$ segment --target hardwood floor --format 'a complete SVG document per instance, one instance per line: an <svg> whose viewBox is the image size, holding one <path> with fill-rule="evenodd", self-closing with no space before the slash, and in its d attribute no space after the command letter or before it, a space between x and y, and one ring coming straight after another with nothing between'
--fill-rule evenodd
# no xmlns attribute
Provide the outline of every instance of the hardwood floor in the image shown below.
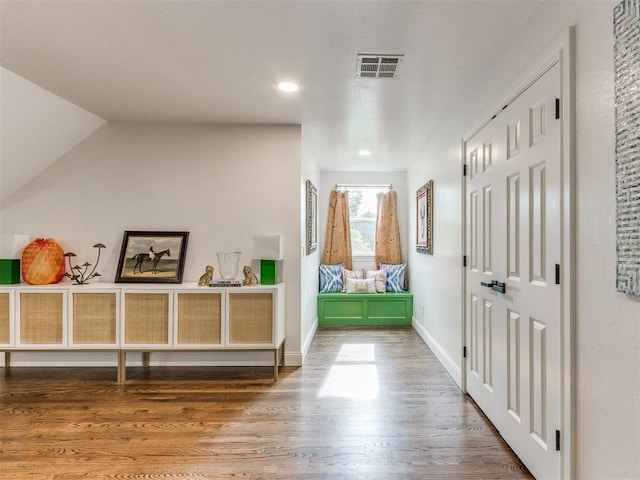
<svg viewBox="0 0 640 480"><path fill-rule="evenodd" d="M129 369L127 384L115 384L115 368L13 368L0 375L0 479L208 479L212 478L311 479L523 479L532 478L474 405L461 392L412 328L404 329L319 329L304 367L282 369L279 383L271 383L272 368L173 368Z"/></svg>

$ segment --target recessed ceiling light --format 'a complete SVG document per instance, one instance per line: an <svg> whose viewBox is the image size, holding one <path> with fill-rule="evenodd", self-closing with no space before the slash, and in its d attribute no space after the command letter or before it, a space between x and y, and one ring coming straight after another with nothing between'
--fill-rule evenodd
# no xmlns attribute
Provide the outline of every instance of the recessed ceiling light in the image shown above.
<svg viewBox="0 0 640 480"><path fill-rule="evenodd" d="M279 90L290 93L298 91L298 85L292 82L280 82L278 85Z"/></svg>
<svg viewBox="0 0 640 480"><path fill-rule="evenodd" d="M358 155L362 157L367 157L371 155L371 152L368 150L363 149L358 151Z"/></svg>

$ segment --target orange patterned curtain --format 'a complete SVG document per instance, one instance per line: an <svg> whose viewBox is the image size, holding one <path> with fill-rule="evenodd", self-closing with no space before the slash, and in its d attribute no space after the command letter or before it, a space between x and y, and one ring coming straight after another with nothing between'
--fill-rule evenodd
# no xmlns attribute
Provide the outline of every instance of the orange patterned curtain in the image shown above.
<svg viewBox="0 0 640 480"><path fill-rule="evenodd" d="M402 258L400 232L397 213L397 196L395 190L391 190L387 192L378 194L378 208L376 224L375 247L375 252L376 268L382 263L389 264L399 264L403 263Z"/></svg>
<svg viewBox="0 0 640 480"><path fill-rule="evenodd" d="M332 190L330 196L329 209L326 232L326 238L323 255L322 262L324 264L334 265L344 263L346 268L352 270L352 255L350 233L348 201L348 193Z"/></svg>

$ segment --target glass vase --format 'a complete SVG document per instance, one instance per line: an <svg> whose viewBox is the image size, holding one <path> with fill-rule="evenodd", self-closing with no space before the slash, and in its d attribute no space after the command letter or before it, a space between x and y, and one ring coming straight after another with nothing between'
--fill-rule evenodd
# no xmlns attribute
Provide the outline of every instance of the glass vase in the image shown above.
<svg viewBox="0 0 640 480"><path fill-rule="evenodd" d="M219 266L219 272L223 280L235 280L239 270L239 263L241 255L241 252L220 252L216 253Z"/></svg>

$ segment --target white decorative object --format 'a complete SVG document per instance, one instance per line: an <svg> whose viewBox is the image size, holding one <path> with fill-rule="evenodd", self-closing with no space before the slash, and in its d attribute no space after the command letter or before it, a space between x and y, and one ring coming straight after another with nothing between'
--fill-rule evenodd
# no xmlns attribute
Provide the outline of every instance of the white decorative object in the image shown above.
<svg viewBox="0 0 640 480"><path fill-rule="evenodd" d="M0 237L0 258L5 259L17 259L21 258L22 251L26 245L27 245L31 242L29 235L7 234L2 234Z"/></svg>
<svg viewBox="0 0 640 480"><path fill-rule="evenodd" d="M254 235L253 252L253 258L263 260L282 260L284 257L284 239L283 235L269 234L267 235Z"/></svg>

